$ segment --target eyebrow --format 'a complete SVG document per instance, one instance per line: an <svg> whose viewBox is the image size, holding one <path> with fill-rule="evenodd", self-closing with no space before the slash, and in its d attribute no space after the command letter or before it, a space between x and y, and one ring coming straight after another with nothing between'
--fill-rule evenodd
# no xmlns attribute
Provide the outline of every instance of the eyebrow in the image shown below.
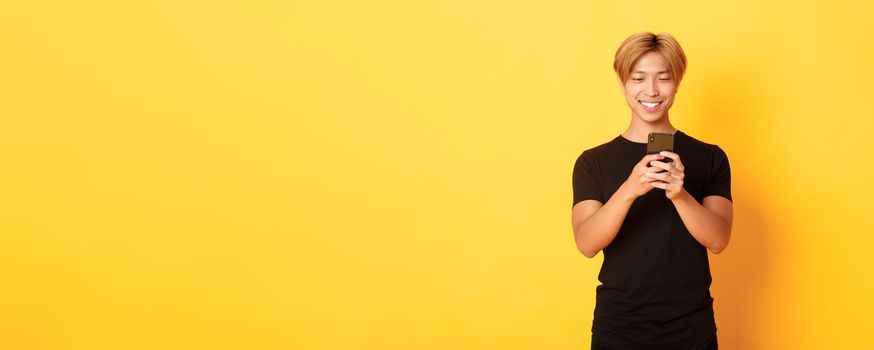
<svg viewBox="0 0 874 350"><path fill-rule="evenodd" d="M648 73L645 71L638 70L633 72L631 73ZM663 70L665 71L659 71L658 74L666 73L670 73L670 71Z"/></svg>

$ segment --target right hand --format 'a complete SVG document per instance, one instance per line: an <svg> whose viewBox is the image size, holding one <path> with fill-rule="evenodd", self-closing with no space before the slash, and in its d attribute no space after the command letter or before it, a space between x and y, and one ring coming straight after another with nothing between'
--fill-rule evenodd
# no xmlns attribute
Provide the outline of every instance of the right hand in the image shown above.
<svg viewBox="0 0 874 350"><path fill-rule="evenodd" d="M634 166L631 173L626 181L620 186L635 198L639 197L645 194L655 187L651 184L661 180L646 176L646 172L651 172L656 173L663 170L662 168L654 167L649 162L666 158L659 154L651 154L643 157L643 159Z"/></svg>

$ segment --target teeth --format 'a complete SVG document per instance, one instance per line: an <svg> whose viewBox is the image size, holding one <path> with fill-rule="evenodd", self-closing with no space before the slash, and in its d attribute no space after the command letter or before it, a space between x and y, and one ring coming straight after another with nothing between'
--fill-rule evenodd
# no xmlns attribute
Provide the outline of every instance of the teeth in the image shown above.
<svg viewBox="0 0 874 350"><path fill-rule="evenodd" d="M640 101L643 105L649 108L653 108L659 105L662 102L656 102L652 103L648 102Z"/></svg>

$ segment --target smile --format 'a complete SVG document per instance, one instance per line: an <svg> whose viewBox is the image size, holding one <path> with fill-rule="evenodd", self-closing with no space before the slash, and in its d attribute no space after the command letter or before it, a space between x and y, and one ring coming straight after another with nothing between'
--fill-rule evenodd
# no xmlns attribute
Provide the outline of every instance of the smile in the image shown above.
<svg viewBox="0 0 874 350"><path fill-rule="evenodd" d="M663 101L655 102L649 102L639 101L644 107L645 110L649 111L653 111L657 110L660 105L661 105Z"/></svg>

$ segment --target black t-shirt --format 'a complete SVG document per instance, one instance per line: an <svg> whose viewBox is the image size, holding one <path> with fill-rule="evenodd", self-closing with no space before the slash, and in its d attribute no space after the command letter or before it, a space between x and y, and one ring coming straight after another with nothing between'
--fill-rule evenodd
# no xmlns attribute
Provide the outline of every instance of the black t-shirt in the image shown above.
<svg viewBox="0 0 874 350"><path fill-rule="evenodd" d="M619 349L701 349L716 336L713 302L709 289L711 282L707 250L690 234L673 204L662 189L654 188L633 202L614 240L603 249L604 259L598 278L601 283L596 289L596 301L592 331L594 336L605 345ZM573 172L573 205L589 198L605 203L630 175L633 168L646 155L646 143L633 142L620 135L613 140L584 151L576 161ZM674 149L684 166L684 187L700 204L706 196L717 195L731 200L730 171L727 155L719 146L700 141L678 130L675 134Z"/></svg>

